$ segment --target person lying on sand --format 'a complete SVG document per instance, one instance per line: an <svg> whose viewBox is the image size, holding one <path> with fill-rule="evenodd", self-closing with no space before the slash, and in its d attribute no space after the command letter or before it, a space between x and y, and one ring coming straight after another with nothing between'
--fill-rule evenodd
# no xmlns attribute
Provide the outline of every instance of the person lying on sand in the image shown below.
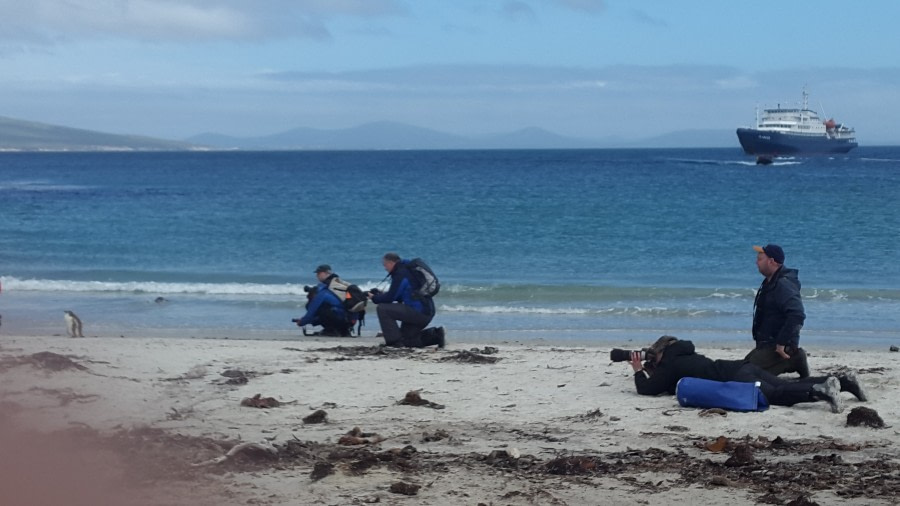
<svg viewBox="0 0 900 506"><path fill-rule="evenodd" d="M864 388L853 372L831 376L810 377L793 380L782 379L745 360L713 360L696 352L692 342L671 336L662 336L649 349L631 352L630 362L635 372L634 377L637 393L643 395L656 395L666 392L674 395L679 379L686 377L691 377L718 381L759 382L761 390L771 405L791 406L798 403L823 401L828 402L833 413L844 411L840 392L845 391L852 393L858 400L865 402L867 398Z"/></svg>

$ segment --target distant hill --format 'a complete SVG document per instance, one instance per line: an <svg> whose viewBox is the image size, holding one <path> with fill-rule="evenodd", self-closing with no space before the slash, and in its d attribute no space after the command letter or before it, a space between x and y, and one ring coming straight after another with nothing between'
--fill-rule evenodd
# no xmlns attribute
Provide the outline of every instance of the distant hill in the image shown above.
<svg viewBox="0 0 900 506"><path fill-rule="evenodd" d="M297 128L266 136L254 137L237 137L211 133L206 133L188 138L187 142L216 149L271 150L373 150L438 149L586 149L597 148L734 147L738 145L733 131L705 130L680 131L641 140L626 140L619 138L594 139L567 137L540 128L532 127L505 133L467 137L401 123L384 121L371 123L344 129Z"/></svg>
<svg viewBox="0 0 900 506"><path fill-rule="evenodd" d="M266 136L238 137L212 133L199 134L180 142L140 136L120 135L52 125L9 118L0 116L0 150L101 151L172 151L194 149L237 150L405 150L428 149L561 149L739 147L733 130L685 130L638 140L628 140L616 137L592 139L563 136L540 128L532 127L506 133L474 136L463 136L396 122L382 121L341 129L296 128Z"/></svg>
<svg viewBox="0 0 900 506"><path fill-rule="evenodd" d="M342 129L332 129L298 128L262 137L235 137L212 133L202 134L185 139L190 143L222 149L271 149L356 150L451 149L558 149L604 147L601 141L566 137L538 128L528 128L508 133L467 137L401 123L383 121Z"/></svg>
<svg viewBox="0 0 900 506"><path fill-rule="evenodd" d="M399 123L385 121L370 123L350 128L329 130L310 128L297 128L266 136L252 137L234 137L211 133L202 134L188 138L186 142L223 149L270 150L378 150L429 149L454 149L466 147L467 142L465 138L433 130Z"/></svg>
<svg viewBox="0 0 900 506"><path fill-rule="evenodd" d="M112 134L27 121L0 116L0 150L12 150L35 151L41 150L56 151L124 151L128 150L153 151L185 150L195 147L185 142L164 140L147 137Z"/></svg>

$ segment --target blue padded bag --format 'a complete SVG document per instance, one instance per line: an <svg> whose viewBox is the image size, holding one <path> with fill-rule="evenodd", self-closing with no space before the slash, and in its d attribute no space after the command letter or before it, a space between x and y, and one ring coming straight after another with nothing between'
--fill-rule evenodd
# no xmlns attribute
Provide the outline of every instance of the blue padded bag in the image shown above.
<svg viewBox="0 0 900 506"><path fill-rule="evenodd" d="M769 408L769 404L765 396L761 391L758 383L738 382L731 381L725 382L689 377L685 377L678 381L676 388L676 394L679 404L684 407L715 408L722 408L727 410L748 412L755 411L763 411Z"/></svg>

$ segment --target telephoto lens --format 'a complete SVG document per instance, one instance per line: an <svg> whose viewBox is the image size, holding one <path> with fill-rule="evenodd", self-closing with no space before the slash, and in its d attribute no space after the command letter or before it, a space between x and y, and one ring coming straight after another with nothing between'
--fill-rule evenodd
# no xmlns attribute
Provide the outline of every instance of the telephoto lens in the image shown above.
<svg viewBox="0 0 900 506"><path fill-rule="evenodd" d="M640 358L642 361L646 359L646 350L632 350L616 349L612 349L610 353L610 360L613 362L617 362L630 361L632 353L636 352L640 354Z"/></svg>

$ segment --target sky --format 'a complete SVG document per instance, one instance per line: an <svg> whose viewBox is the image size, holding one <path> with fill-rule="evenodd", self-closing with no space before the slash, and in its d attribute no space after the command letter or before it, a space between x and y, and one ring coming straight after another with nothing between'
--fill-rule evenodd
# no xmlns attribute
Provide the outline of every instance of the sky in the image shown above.
<svg viewBox="0 0 900 506"><path fill-rule="evenodd" d="M534 126L579 139L644 139L681 129L732 129L754 123L756 107L799 103L804 86L809 90L811 107L854 127L861 145L900 144L900 37L897 33L900 5L896 0L844 1L591 0L0 0L0 116L117 133L180 139L207 132L245 137L271 134L298 127L346 128L377 121L394 121L466 136L501 133Z"/></svg>

